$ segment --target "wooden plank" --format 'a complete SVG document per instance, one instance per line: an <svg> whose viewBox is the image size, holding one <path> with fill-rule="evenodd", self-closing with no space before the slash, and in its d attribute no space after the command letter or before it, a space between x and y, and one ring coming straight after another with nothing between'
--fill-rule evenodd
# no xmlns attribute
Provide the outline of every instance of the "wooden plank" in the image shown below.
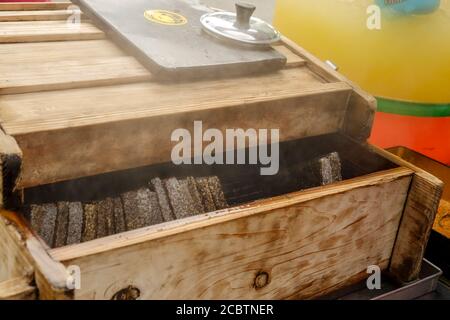
<svg viewBox="0 0 450 320"><path fill-rule="evenodd" d="M18 277L0 283L0 300L35 300L37 296L36 288L30 285L30 280L26 277Z"/></svg>
<svg viewBox="0 0 450 320"><path fill-rule="evenodd" d="M23 22L1 22L0 35L0 43L13 43L32 42L55 41L85 40L100 39L105 37L104 33L92 24L83 22L77 25L69 24L65 21L27 21Z"/></svg>
<svg viewBox="0 0 450 320"><path fill-rule="evenodd" d="M7 64L15 64L18 66L24 64L28 65L32 63L37 64L55 63L65 61L78 61L84 59L91 59L112 58L123 57L127 56L110 41L106 40L83 40L81 41L42 42L30 43L20 43L4 44L0 45L0 62L2 65Z"/></svg>
<svg viewBox="0 0 450 320"><path fill-rule="evenodd" d="M0 3L0 11L20 11L25 10L23 11L38 10L64 10L73 5L70 1L63 1L59 2L25 2L19 3L15 2L5 3Z"/></svg>
<svg viewBox="0 0 450 320"><path fill-rule="evenodd" d="M438 208L443 189L442 185L437 185L431 180L421 173L415 173L404 211L389 270L397 279L403 282L408 282L418 279L422 261Z"/></svg>
<svg viewBox="0 0 450 320"><path fill-rule="evenodd" d="M24 240L22 235L16 229L7 215L0 215L0 283L18 277L26 277L30 282L33 278L34 269L28 255L24 251L23 245Z"/></svg>
<svg viewBox="0 0 450 320"><path fill-rule="evenodd" d="M324 289L337 289L347 284L349 280L365 271L369 265L378 265L383 269L387 269L411 178L411 170L400 168L390 171L321 188L256 202L245 208L235 208L223 213L203 215L199 217L187 218L188 222L171 222L118 236L102 239L68 248L54 249L49 253L56 259L68 264L77 264L84 270L81 289L75 292L75 299L109 299L118 291L131 284L141 290L141 299L259 299L310 298L323 294ZM268 283L255 287L256 277L264 273L269 279Z"/></svg>
<svg viewBox="0 0 450 320"><path fill-rule="evenodd" d="M10 94L47 91L97 86L102 85L112 85L151 80L151 74L132 57L117 57L115 58L85 59L79 60L66 60L55 62L42 63L38 64L34 63L21 63L19 69L16 63L12 61L0 63L0 94Z"/></svg>
<svg viewBox="0 0 450 320"><path fill-rule="evenodd" d="M148 117L176 114L197 111L217 109L280 99L298 96L320 95L323 91L325 98L328 93L349 91L349 87L343 83L324 84L316 80L310 73L294 70L285 70L278 73L256 77L244 77L236 79L224 79L220 80L170 84L164 83L146 83L129 85L27 94L21 95L7 95L0 97L1 105L0 116L4 128L8 134L18 134L59 129L65 129L69 127L83 126ZM338 110L344 108L345 102L339 109L334 102L334 109Z"/></svg>
<svg viewBox="0 0 450 320"><path fill-rule="evenodd" d="M18 188L27 187L125 169L170 161L173 144L170 140L172 132L178 128L192 129L194 121L201 119L206 128L217 128L224 133L226 129L238 125L244 128L262 127L267 128L280 128L285 123L289 123L281 133L281 141L304 137L309 134L317 135L334 132L342 116L341 110L334 108L334 101L344 102L347 92L322 93L309 99L305 97L295 97L288 99L280 99L277 104L266 102L249 104L236 108L236 112L229 112L227 108L202 112L192 112L187 114L144 118L124 121L111 122L107 124L75 127L53 131L32 132L15 136L24 153L23 169ZM321 126L314 126L312 120L294 124L303 111L307 114L317 111L322 121ZM286 116L291 115L289 119L277 117L278 112L274 105L281 106L282 102L286 108ZM323 96L333 96L328 104L317 107ZM245 119L247 112L255 116ZM158 148L144 147L158 145ZM74 145L69 141L78 141ZM140 152L135 152L138 146ZM75 120L68 120L68 124Z"/></svg>
<svg viewBox="0 0 450 320"><path fill-rule="evenodd" d="M34 92L118 84L151 80L151 74L132 57L124 56L122 52L106 41L100 41L85 44L81 41L67 48L57 43L52 43L14 44L7 44L6 47L0 46L0 85L0 94L10 94ZM291 52L291 56L298 58L288 58L288 64L292 67L302 65L303 60ZM33 50L38 49L43 51L41 57ZM57 54L52 56L47 57L48 52ZM33 52L33 56L27 55L26 52ZM111 59L105 52L111 52ZM281 46L285 52L289 49ZM90 52L93 58L88 58ZM91 46L96 46L95 51ZM73 49L78 49L74 54ZM38 56L36 60L31 58ZM20 64L20 69L16 66Z"/></svg>
<svg viewBox="0 0 450 320"><path fill-rule="evenodd" d="M179 220L175 220L156 226L150 226L141 230L129 231L121 235L114 235L109 237L67 247L50 249L48 254L57 261L65 261L77 259L89 255L93 255L138 244L144 241L157 240L184 232L193 231L199 229L229 222L259 214L288 207L297 203L301 203L319 199L323 197L346 192L360 188L364 186L370 186L390 182L399 178L406 177L412 178L414 171L404 167L399 167L366 175L343 181L331 185L307 189L268 199L257 200L243 207L231 207L226 210L211 212Z"/></svg>
<svg viewBox="0 0 450 320"><path fill-rule="evenodd" d="M79 41L45 42L4 44L0 45L0 88L0 93L15 93L42 90L53 90L65 88L75 88L96 85L135 82L150 78L150 74L132 58L127 56L109 40L85 40Z"/></svg>
<svg viewBox="0 0 450 320"><path fill-rule="evenodd" d="M222 86L217 82L212 90L201 83L185 84L168 89L166 85L146 83L133 85L42 93L0 97L2 119L4 128L15 137L24 153L24 162L19 188L48 183L106 172L170 161L172 148L171 135L174 130L180 128L192 129L195 120L202 120L205 128L217 128L225 132L225 128L281 128L280 141L335 132L340 128L349 94L346 84L327 84L314 88L298 88L298 81L274 81L272 87L261 92L259 88L243 87L232 95L228 94L229 90L235 87L236 79ZM264 79L257 78L262 87L275 74ZM210 94L213 90L215 94L213 103ZM159 148L143 147L155 145ZM139 145L140 152L134 152ZM307 120L308 115L315 120ZM69 141L77 141L76 145Z"/></svg>
<svg viewBox="0 0 450 320"><path fill-rule="evenodd" d="M67 280L68 274L65 267L60 263L51 259L47 252L47 248L43 241L37 238L34 233L30 230L26 221L16 213L10 211L0 210L0 247L5 242L8 246L9 250L5 251L7 259L0 260L0 265L5 264L9 266L7 275L9 279L15 277L28 276L35 281L39 294L39 299L70 299L73 295L73 291L67 289ZM14 271L14 274L11 270L19 270L19 274ZM7 241L9 236L12 241ZM1 271L6 269L0 268ZM4 253L1 249L0 253Z"/></svg>
<svg viewBox="0 0 450 320"><path fill-rule="evenodd" d="M66 20L74 15L73 11L65 10L37 10L35 11L0 11L0 22L27 21L45 21L62 20ZM80 18L83 19L83 15L80 15Z"/></svg>
<svg viewBox="0 0 450 320"><path fill-rule="evenodd" d="M418 278L422 261L438 208L440 199L443 191L443 182L425 171L386 151L371 145L371 149L392 161L398 164L411 169L415 171L408 197L404 210L389 270L399 281L404 282L412 281Z"/></svg>

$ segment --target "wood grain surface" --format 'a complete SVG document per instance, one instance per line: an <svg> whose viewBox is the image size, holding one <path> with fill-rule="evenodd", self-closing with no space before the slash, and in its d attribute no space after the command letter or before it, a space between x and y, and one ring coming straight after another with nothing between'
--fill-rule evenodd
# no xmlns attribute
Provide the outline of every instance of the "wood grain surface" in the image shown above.
<svg viewBox="0 0 450 320"><path fill-rule="evenodd" d="M412 281L418 278L425 251L435 218L443 190L443 182L429 173L391 153L375 146L371 146L371 149L393 162L404 167L409 168L415 172L405 206L394 249L389 270L397 280L404 283Z"/></svg>
<svg viewBox="0 0 450 320"><path fill-rule="evenodd" d="M276 74L254 78L210 81L205 83L187 83L168 85L156 83L144 83L105 87L15 95L1 96L2 112L2 124L7 133L15 137L24 154L24 163L19 187L25 187L157 163L170 161L172 147L171 134L177 127L192 130L194 120L202 120L205 128L215 128L222 130L229 128L279 128L281 141L334 132L341 128L350 88L344 83L323 84L319 82L303 87L304 79L310 77L309 73L303 74L290 69ZM241 89L237 92L235 87L242 83ZM135 152L138 145L141 152ZM209 94L215 92L213 99Z"/></svg>
<svg viewBox="0 0 450 320"><path fill-rule="evenodd" d="M69 1L59 1L57 2L22 2L24 3L16 2L0 3L0 11L23 11L44 10L66 10L69 6L74 5Z"/></svg>
<svg viewBox="0 0 450 320"><path fill-rule="evenodd" d="M0 22L37 21L67 20L74 15L73 11L67 10L38 10L34 11L0 11Z"/></svg>
<svg viewBox="0 0 450 320"><path fill-rule="evenodd" d="M39 42L50 41L90 40L95 39L101 39L105 37L104 33L92 24L87 22L82 22L78 25L69 24L65 21L21 21L19 22L0 22L0 44L5 43Z"/></svg>
<svg viewBox="0 0 450 320"><path fill-rule="evenodd" d="M163 227L142 229L121 238L106 238L69 248L54 249L50 255L66 264L78 264L83 272L82 289L75 292L75 299L109 299L118 291L131 285L141 289L141 299L218 299L222 298L261 299L311 298L347 284L349 278L366 271L367 266L375 264L386 270L391 255L410 181L411 170L396 169L387 173L374 175L361 181L353 181L315 190L317 198L308 201L311 191L259 202L252 206L186 225L179 225L164 232ZM268 282L261 288L255 286L255 278L262 273L268 274Z"/></svg>
<svg viewBox="0 0 450 320"><path fill-rule="evenodd" d="M34 286L30 285L30 281L28 277L16 277L18 278L13 278L3 282L0 282L0 300L35 300L37 297L37 291Z"/></svg>

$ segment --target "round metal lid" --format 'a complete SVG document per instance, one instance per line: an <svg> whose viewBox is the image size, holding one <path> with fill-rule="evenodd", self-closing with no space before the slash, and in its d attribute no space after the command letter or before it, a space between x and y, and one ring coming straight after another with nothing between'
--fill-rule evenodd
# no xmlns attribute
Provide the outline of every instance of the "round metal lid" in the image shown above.
<svg viewBox="0 0 450 320"><path fill-rule="evenodd" d="M217 12L204 14L200 19L205 31L219 38L231 40L246 44L262 46L266 46L271 44L280 40L280 34L276 29L266 22L258 18L252 16L253 12L255 11L256 7L250 4L242 3L236 3L236 13L226 12Z"/></svg>

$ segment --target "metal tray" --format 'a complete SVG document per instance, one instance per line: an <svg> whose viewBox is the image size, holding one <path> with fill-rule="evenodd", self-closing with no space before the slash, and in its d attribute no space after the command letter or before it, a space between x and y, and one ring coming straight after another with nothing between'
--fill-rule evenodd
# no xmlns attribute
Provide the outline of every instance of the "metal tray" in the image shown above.
<svg viewBox="0 0 450 320"><path fill-rule="evenodd" d="M377 289L371 290L367 288L365 280L358 284L338 291L321 299L354 300L411 300L419 298L428 294L436 290L439 282L439 278L442 274L442 271L436 266L424 258L419 278L419 279L413 282L402 285L394 283L388 276L382 275L381 285L381 289Z"/></svg>
<svg viewBox="0 0 450 320"><path fill-rule="evenodd" d="M436 290L439 281L439 277L442 275L442 271L436 266L424 258L422 265L421 271L419 276L419 280L409 284L402 286L397 289L380 295L376 297L372 298L372 300L409 300L416 299L427 294L432 292Z"/></svg>

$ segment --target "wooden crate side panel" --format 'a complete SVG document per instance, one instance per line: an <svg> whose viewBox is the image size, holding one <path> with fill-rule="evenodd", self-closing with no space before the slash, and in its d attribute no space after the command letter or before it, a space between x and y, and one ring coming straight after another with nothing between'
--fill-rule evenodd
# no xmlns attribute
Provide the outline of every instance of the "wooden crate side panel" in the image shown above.
<svg viewBox="0 0 450 320"><path fill-rule="evenodd" d="M389 270L396 278L402 282L409 282L417 279L419 274L428 241L436 215L443 190L442 185L438 185L432 180L428 179L427 175L417 172L413 178L411 187L403 214L397 239L395 245L392 259Z"/></svg>
<svg viewBox="0 0 450 320"><path fill-rule="evenodd" d="M169 298L190 299L233 298L256 299L310 298L345 285L364 272L368 266L376 264L385 269L388 265L411 178L406 176L340 193L237 219L141 243L67 261L63 264L79 265L81 269L81 289L75 291L75 299L111 299L115 293L131 285L141 290L141 299L164 299Z"/></svg>
<svg viewBox="0 0 450 320"><path fill-rule="evenodd" d="M192 133L194 121L199 120L203 121L203 129L216 128L224 132L228 128L255 128L280 129L280 142L315 135L337 132L344 115L344 108L337 108L336 105L344 105L349 93L346 87L337 87L326 92L318 91L305 94L292 93L279 96L246 98L230 103L224 102L222 107L203 111L201 106L211 105L204 101L192 105L191 111L182 115L176 114L157 117L153 116L92 126L67 128L58 132L46 131L15 136L24 153L24 166L21 174L20 187L27 187L142 166L170 161L172 148L177 143L170 140L174 129L185 128ZM157 112L144 103L145 112ZM123 105L124 113L128 106ZM53 103L47 100L46 105Z"/></svg>
<svg viewBox="0 0 450 320"><path fill-rule="evenodd" d="M425 251L439 205L444 186L443 182L434 176L420 168L387 151L372 145L368 145L370 149L391 161L403 167L411 169L415 172L403 214L391 261L389 270L396 279L400 282L410 282L418 278Z"/></svg>

